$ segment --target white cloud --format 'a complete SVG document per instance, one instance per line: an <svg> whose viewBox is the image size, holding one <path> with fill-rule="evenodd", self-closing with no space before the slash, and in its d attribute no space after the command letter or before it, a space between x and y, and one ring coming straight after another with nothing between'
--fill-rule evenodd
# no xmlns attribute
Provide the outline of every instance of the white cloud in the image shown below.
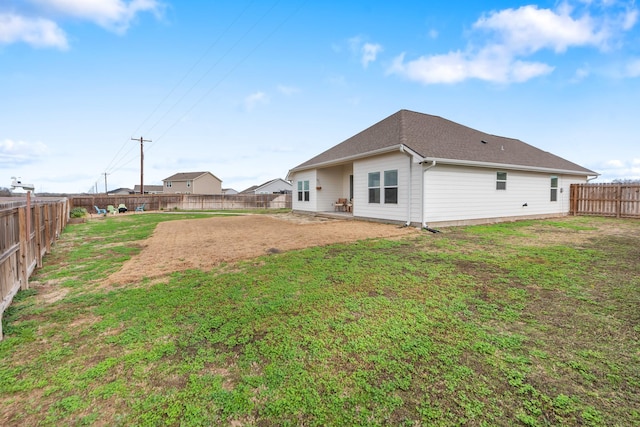
<svg viewBox="0 0 640 427"><path fill-rule="evenodd" d="M138 14L144 12L151 13L158 18L162 15L165 6L158 0L28 0L33 6L29 8L15 8L24 9L24 13L14 11L0 13L0 44L26 43L32 46L42 48L56 48L64 50L68 48L68 39L61 22L69 18L91 22L111 31L121 34L125 33Z"/></svg>
<svg viewBox="0 0 640 427"><path fill-rule="evenodd" d="M624 31L633 27L638 19L638 12L627 4L623 12L615 11L594 16L589 13L590 2L585 3L587 9L578 13L565 1L556 9L541 9L533 5L491 12L479 18L472 26L472 37L468 49L433 55L424 55L417 58L405 60L405 54L398 55L388 69L388 74L395 74L425 84L452 84L474 79L503 84L524 82L534 78L552 73L555 66L527 58L543 50L548 50L560 54L573 47L594 47L607 50L609 43ZM627 74L634 75L640 73L638 64L631 63ZM584 70L578 70L574 79L586 77ZM614 2L607 4L601 3L600 7L620 6Z"/></svg>
<svg viewBox="0 0 640 427"><path fill-rule="evenodd" d="M355 36L347 40L350 52L359 58L359 60L364 68L367 68L370 63L376 61L378 54L383 51L383 47L379 44L375 43L365 42L362 36Z"/></svg>
<svg viewBox="0 0 640 427"><path fill-rule="evenodd" d="M255 93L251 94L245 98L244 103L244 107L246 111L251 111L255 109L258 105L262 104L266 104L270 101L266 93L260 91Z"/></svg>
<svg viewBox="0 0 640 427"><path fill-rule="evenodd" d="M132 0L128 2L121 0L31 0L31 2L42 7L43 10L92 22L103 27L116 32L121 33L126 31L137 14L143 12L149 12L159 17L163 9L163 5L157 0Z"/></svg>
<svg viewBox="0 0 640 427"><path fill-rule="evenodd" d="M31 163L47 154L49 150L47 146L41 142L31 143L23 141L16 141L9 139L5 139L4 141L0 141L0 164L5 165L21 165Z"/></svg>
<svg viewBox="0 0 640 427"><path fill-rule="evenodd" d="M473 55L458 52L454 52L444 55L437 55L429 57L421 57L412 61L404 62L404 54L396 57L388 73L403 75L411 80L420 82L424 84L452 84L461 82L472 78L497 83L523 82L535 77L551 73L554 68L544 63L520 61L507 56L501 56L486 51Z"/></svg>
<svg viewBox="0 0 640 427"><path fill-rule="evenodd" d="M301 91L297 88L292 86L281 85L277 85L277 90L284 95L289 96L299 93Z"/></svg>
<svg viewBox="0 0 640 427"><path fill-rule="evenodd" d="M598 181L607 182L618 179L634 179L632 180L640 179L640 158L633 158L635 159L623 160L615 159L604 161L600 165L596 165L593 169L601 173L601 175L598 179Z"/></svg>
<svg viewBox="0 0 640 427"><path fill-rule="evenodd" d="M68 48L67 38L63 30L54 22L48 19L38 18L33 19L13 14L0 14L0 44L11 44L19 42L23 42L35 47L52 47L64 50Z"/></svg>
<svg viewBox="0 0 640 427"><path fill-rule="evenodd" d="M381 45L377 44L370 43L366 43L361 47L362 55L361 62L364 68L367 68L368 64L375 61L377 57L378 53L379 53L383 50Z"/></svg>
<svg viewBox="0 0 640 427"><path fill-rule="evenodd" d="M598 23L587 14L575 19L570 16L571 9L565 6L556 11L548 9L540 9L536 6L529 5L514 9L508 9L498 12L494 12L479 19L472 27L491 31L496 34L499 44L506 46L513 52L526 54L536 52L542 49L551 49L557 53L566 51L568 47L589 45L600 46L607 40L608 34Z"/></svg>

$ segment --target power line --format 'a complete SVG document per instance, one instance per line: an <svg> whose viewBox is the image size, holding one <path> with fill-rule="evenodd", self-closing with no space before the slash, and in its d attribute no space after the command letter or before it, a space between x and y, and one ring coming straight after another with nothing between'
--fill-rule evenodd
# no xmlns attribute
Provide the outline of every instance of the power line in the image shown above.
<svg viewBox="0 0 640 427"><path fill-rule="evenodd" d="M259 48L270 38L290 19L300 10L306 1L306 0L301 3L299 7L290 14L278 25L238 62L220 79L216 82L217 83L206 92L179 118L163 132L160 136L156 138L156 144L160 140L174 127L183 119L215 89L227 78Z"/></svg>
<svg viewBox="0 0 640 427"><path fill-rule="evenodd" d="M303 0L298 7L293 11L270 32L257 43L254 47L208 90L198 99L176 120L167 127L158 137L154 138L155 143L149 144L147 150L154 148L160 140L192 111L253 54L304 6L307 0ZM150 133L193 89L203 81L205 77L247 37L257 26L261 22L269 15L279 2L278 0L248 29L244 33L215 63L204 72L201 76L153 125L146 133ZM253 0L241 12L225 29L217 39L209 45L201 57L188 70L136 129L139 130L160 108L174 93L177 89L204 59L209 53L247 11L252 6ZM135 160L135 156L125 159L134 147L129 148L121 157L120 155L127 146L126 141L109 164L105 172L113 173L122 169ZM130 139L141 142L141 192L143 192L144 169L143 160L144 153L143 142L152 142L141 137Z"/></svg>

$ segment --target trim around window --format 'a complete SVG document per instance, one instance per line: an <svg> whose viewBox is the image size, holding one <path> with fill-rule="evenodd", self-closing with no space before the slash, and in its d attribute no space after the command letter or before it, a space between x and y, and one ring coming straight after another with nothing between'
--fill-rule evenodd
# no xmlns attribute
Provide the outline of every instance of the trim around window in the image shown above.
<svg viewBox="0 0 640 427"><path fill-rule="evenodd" d="M558 198L558 177L556 176L551 176L550 179L550 201L553 202L557 202Z"/></svg>
<svg viewBox="0 0 640 427"><path fill-rule="evenodd" d="M496 190L506 190L507 186L507 172L497 172L496 175Z"/></svg>
<svg viewBox="0 0 640 427"><path fill-rule="evenodd" d="M370 172L368 175L368 203L380 203L380 172Z"/></svg>
<svg viewBox="0 0 640 427"><path fill-rule="evenodd" d="M309 180L305 180L303 181L297 181L297 191L298 201L306 201L306 202L310 201L310 189Z"/></svg>

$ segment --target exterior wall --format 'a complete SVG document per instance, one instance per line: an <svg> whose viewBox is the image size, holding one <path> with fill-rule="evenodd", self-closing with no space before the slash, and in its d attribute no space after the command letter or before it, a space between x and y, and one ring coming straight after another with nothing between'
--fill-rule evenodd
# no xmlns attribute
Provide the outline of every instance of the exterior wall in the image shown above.
<svg viewBox="0 0 640 427"><path fill-rule="evenodd" d="M164 181L164 194L222 194L222 182L216 178L212 174L206 173L192 180L186 181L188 180L174 181L170 180ZM171 187L166 186L168 182L171 182Z"/></svg>
<svg viewBox="0 0 640 427"><path fill-rule="evenodd" d="M317 171L315 170L304 171L296 173L292 176L292 210L297 211L301 211L314 212L319 210L318 193L324 195L323 190L316 190L317 176ZM298 201L298 181L304 181L309 180L309 186L310 196L309 201Z"/></svg>
<svg viewBox="0 0 640 427"><path fill-rule="evenodd" d="M419 193L414 184L409 192L410 174L416 176L415 169L420 169L420 165L413 163L408 155L399 152L368 158L354 162L353 172L354 176L354 200L353 213L354 217L373 218L385 220L406 222L409 218L408 202L412 201L412 211L417 207L415 195ZM384 203L384 171L398 170L398 204L393 204ZM368 203L368 176L369 172L381 172L381 203Z"/></svg>
<svg viewBox="0 0 640 427"><path fill-rule="evenodd" d="M317 192L317 210L326 212L329 211L334 211L334 203L340 198L349 198L349 176L353 173L351 164L347 165L321 169L317 173L317 177L316 186L321 188ZM294 183L294 192L297 191Z"/></svg>
<svg viewBox="0 0 640 427"><path fill-rule="evenodd" d="M222 194L222 182L211 174L207 173L200 176L192 181L192 186L191 193L196 194Z"/></svg>
<svg viewBox="0 0 640 427"><path fill-rule="evenodd" d="M522 217L538 217L567 215L569 210L569 188L572 183L586 182L586 177L582 177L518 171L445 165L437 165L425 173L425 199L425 220L428 224L435 222L451 222L483 219L488 220ZM551 176L558 176L558 201L550 202ZM498 171L507 173L506 190L496 190L496 175Z"/></svg>
<svg viewBox="0 0 640 427"><path fill-rule="evenodd" d="M284 180L278 179L259 188L254 192L257 194L269 194L285 192L292 192L292 185Z"/></svg>

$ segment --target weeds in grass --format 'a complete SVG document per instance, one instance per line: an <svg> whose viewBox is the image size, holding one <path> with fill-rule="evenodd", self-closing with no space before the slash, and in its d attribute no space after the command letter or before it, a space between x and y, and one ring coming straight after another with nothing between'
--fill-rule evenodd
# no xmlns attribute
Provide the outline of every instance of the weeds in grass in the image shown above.
<svg viewBox="0 0 640 427"><path fill-rule="evenodd" d="M314 425L631 425L640 423L638 390L640 379L638 312L640 269L637 264L640 224L622 221L629 233L613 239L601 236L615 220L574 218L449 229L436 235L398 241L374 240L294 251L238 263L234 270L186 271L170 275L163 282L113 290L93 286L140 249L137 242L150 234L157 222L182 216L150 214L70 226L52 256L58 262L45 264L34 280L56 280L71 291L62 300L46 305L35 302L36 291L20 292L5 316L6 339L0 343L0 396L5 424L28 424L173 425L193 426L217 424ZM588 233L580 241L557 242L549 237L559 230L564 233Z"/></svg>

